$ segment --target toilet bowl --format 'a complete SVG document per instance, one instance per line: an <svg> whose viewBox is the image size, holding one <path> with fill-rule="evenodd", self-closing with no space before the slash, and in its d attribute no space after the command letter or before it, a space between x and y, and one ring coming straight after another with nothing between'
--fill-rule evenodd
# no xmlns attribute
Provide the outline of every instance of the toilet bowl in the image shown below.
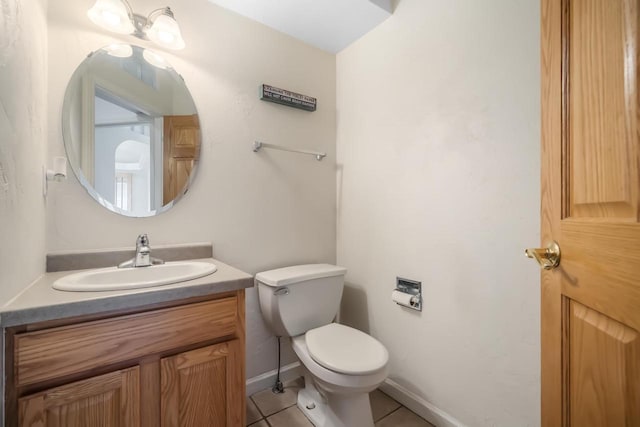
<svg viewBox="0 0 640 427"><path fill-rule="evenodd" d="M373 427L373 421L369 398L369 393L378 387L388 376L388 354L383 345L371 337L357 330L338 324L331 324L317 329L327 329L324 339L332 338L330 334L339 329L337 336L362 335L358 341L372 340L361 350L352 352L350 356L343 352L338 351L336 357L332 359L331 346L325 348L325 355L329 359L317 361L307 344L308 334L319 330L310 331L304 335L292 338L292 348L304 366L305 388L298 393L297 405L316 427ZM357 359L367 362L358 367ZM367 348L375 348L370 353Z"/></svg>
<svg viewBox="0 0 640 427"><path fill-rule="evenodd" d="M365 333L347 326L333 323L341 300L346 269L328 264L311 264L290 267L258 273L255 278L258 287L261 310L266 322L277 336L291 336L292 348L302 363L305 380L305 388L299 392L297 402L298 406L315 427L374 427L368 393L378 387L388 376L388 353L383 344Z"/></svg>

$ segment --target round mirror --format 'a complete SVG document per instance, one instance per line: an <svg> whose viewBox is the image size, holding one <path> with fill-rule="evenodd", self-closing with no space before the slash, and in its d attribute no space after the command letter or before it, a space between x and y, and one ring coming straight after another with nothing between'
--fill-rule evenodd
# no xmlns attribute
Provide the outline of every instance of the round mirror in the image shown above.
<svg viewBox="0 0 640 427"><path fill-rule="evenodd" d="M135 46L119 44L108 46L90 54L75 71L67 87L63 107L63 136L68 159L77 178L94 199L109 210L126 216L141 217L156 215L172 207L187 190L194 177L200 151L201 132L195 104L181 76L158 53Z"/></svg>

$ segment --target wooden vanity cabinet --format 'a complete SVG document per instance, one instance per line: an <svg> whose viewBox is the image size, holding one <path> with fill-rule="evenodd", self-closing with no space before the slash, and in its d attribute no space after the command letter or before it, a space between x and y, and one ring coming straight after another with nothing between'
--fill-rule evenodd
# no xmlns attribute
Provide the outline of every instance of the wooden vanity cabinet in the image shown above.
<svg viewBox="0 0 640 427"><path fill-rule="evenodd" d="M6 426L118 427L239 427L245 425L245 349L244 290L182 301L128 313L112 313L108 316L52 322L7 329L5 415Z"/></svg>

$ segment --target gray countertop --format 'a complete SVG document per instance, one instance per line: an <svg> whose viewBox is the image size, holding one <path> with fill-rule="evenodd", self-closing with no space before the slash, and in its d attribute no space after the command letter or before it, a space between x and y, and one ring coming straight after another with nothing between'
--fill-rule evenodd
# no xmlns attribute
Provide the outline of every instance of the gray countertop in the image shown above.
<svg viewBox="0 0 640 427"><path fill-rule="evenodd" d="M198 259L217 265L217 271L208 276L183 282L148 288L122 291L76 292L60 291L52 288L53 282L61 277L78 271L63 271L46 273L8 303L0 309L0 326L6 327L91 314L142 307L148 305L248 288L253 286L253 276L212 258Z"/></svg>

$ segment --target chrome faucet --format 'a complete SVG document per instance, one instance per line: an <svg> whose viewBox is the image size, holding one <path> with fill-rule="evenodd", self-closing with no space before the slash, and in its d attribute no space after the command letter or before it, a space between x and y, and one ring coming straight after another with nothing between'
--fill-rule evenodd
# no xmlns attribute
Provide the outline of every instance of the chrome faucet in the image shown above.
<svg viewBox="0 0 640 427"><path fill-rule="evenodd" d="M151 257L151 249L149 245L149 240L147 234L142 234L137 237L136 244L136 250L135 257L118 265L118 268L141 267L146 267L159 264L164 264L164 261L153 257Z"/></svg>

